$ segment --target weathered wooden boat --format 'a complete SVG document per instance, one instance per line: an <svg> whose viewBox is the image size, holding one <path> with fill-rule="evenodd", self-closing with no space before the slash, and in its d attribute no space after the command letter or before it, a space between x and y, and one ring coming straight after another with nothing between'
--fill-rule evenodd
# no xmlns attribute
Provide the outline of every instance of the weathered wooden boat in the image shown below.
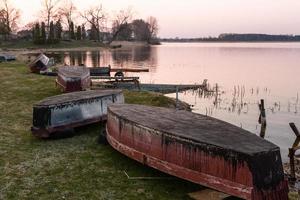
<svg viewBox="0 0 300 200"><path fill-rule="evenodd" d="M45 99L39 102L33 106L33 126L31 129L33 134L38 137L42 138L46 138L57 132L62 133L67 130L77 127L101 121L102 120L106 120L107 116L107 106L112 103L123 103L124 99L123 94L121 90L103 90L101 91L88 91L76 92L54 96Z"/></svg>
<svg viewBox="0 0 300 200"><path fill-rule="evenodd" d="M52 58L50 58L43 54L40 54L40 55L33 60L33 61L28 64L28 65L30 68L31 72L36 73L40 73L41 71L45 71L50 67L53 65L54 65L54 59Z"/></svg>
<svg viewBox="0 0 300 200"><path fill-rule="evenodd" d="M171 109L137 105L132 105L124 104L122 105L114 104L108 107L108 115L106 137L111 146L123 154L144 164L164 172L214 189L232 195L246 199L257 200L288 200L288 186L283 173L283 169L279 147L245 130L225 122L206 116L185 111L178 111Z"/></svg>
<svg viewBox="0 0 300 200"><path fill-rule="evenodd" d="M111 72L116 72L116 75L118 72L118 74L126 72L149 72L149 69L145 68L112 68L108 66L109 67L95 67L89 68L90 70L90 75L93 76L110 76L111 74Z"/></svg>
<svg viewBox="0 0 300 200"><path fill-rule="evenodd" d="M15 55L7 54L0 54L0 59L1 63L3 61L15 61L16 60L16 56Z"/></svg>
<svg viewBox="0 0 300 200"><path fill-rule="evenodd" d="M93 68L89 68L90 72L90 75L93 76L110 76L111 68L109 67L91 67Z"/></svg>
<svg viewBox="0 0 300 200"><path fill-rule="evenodd" d="M85 90L89 88L91 83L90 77L90 73L89 69L83 66L65 66L63 67L59 67L58 70L58 75L56 81L57 85L61 87L63 92L69 92L80 91Z"/></svg>

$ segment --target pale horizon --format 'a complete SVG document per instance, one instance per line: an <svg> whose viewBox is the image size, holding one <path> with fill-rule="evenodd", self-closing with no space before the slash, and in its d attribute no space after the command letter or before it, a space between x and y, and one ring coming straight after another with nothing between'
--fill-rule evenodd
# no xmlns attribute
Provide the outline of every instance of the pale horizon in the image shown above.
<svg viewBox="0 0 300 200"><path fill-rule="evenodd" d="M134 18L139 18L146 19L150 16L154 16L158 19L159 27L159 32L158 36L164 38L172 38L176 37L185 38L192 38L213 36L217 36L222 33L251 33L274 34L285 34L300 35L300 1L296 0L266 0L265 1L257 0L248 1L232 0L221 1L215 0L193 0L185 1L155 0L151 1L133 0L123 1L125 0L116 0L112 1L106 0L99 1L93 0L72 0L80 12L81 11L90 7L101 3L106 11L111 14L121 9L126 9L130 6L135 12ZM21 10L22 15L21 20L20 27L29 22L37 20L41 9L41 0L11 0L15 7Z"/></svg>

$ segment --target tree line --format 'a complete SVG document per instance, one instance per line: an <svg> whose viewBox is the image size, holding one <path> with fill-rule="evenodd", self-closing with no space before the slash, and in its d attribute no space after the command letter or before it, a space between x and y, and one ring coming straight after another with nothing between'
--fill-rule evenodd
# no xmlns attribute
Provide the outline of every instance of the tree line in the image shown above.
<svg viewBox="0 0 300 200"><path fill-rule="evenodd" d="M110 44L113 40L144 41L151 43L157 40L158 26L157 18L151 16L147 20L141 19L133 19L134 13L132 9L125 9L110 15L104 10L101 4L95 5L84 11L79 11L71 0L41 0L42 5L40 19L29 23L20 31L17 33L29 34L35 44L54 44L59 42L62 40L85 40L87 39ZM18 25L21 15L19 10L13 7L10 0L0 0L0 35L3 40L9 40L19 29Z"/></svg>
<svg viewBox="0 0 300 200"><path fill-rule="evenodd" d="M193 38L166 38L160 39L160 41L165 42L281 42L288 41L286 42L300 41L300 35L280 35L260 34L242 34L228 33L225 33L221 34L217 37L213 37Z"/></svg>

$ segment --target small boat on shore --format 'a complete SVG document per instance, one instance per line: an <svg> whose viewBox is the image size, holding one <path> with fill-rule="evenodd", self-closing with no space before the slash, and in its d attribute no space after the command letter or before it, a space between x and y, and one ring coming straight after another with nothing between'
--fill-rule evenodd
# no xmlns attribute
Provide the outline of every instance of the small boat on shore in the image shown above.
<svg viewBox="0 0 300 200"><path fill-rule="evenodd" d="M48 138L54 133L58 132L62 133L67 130L73 129L73 128L97 122L107 119L107 108L109 104L116 103L124 103L124 98L123 94L121 90L103 90L101 91L86 91L69 93L55 96L49 97L39 102L33 106L33 126L31 129L34 135L40 138Z"/></svg>
<svg viewBox="0 0 300 200"><path fill-rule="evenodd" d="M57 85L60 86L63 92L69 92L80 91L85 90L89 88L91 83L90 77L90 73L89 69L83 66L65 66L63 67L59 67L58 70L58 75L56 81Z"/></svg>
<svg viewBox="0 0 300 200"><path fill-rule="evenodd" d="M116 68L112 68L110 66L106 67L95 67L89 68L90 70L90 75L93 76L110 76L112 71L117 73L115 75L121 74L121 72L124 76L124 72L149 72L149 69L147 68L121 68L123 67Z"/></svg>
<svg viewBox="0 0 300 200"><path fill-rule="evenodd" d="M16 56L15 55L7 54L0 54L0 62L11 61L15 61L16 60Z"/></svg>
<svg viewBox="0 0 300 200"><path fill-rule="evenodd" d="M30 68L31 72L36 73L38 73L42 72L47 73L48 68L54 65L54 59L52 58L50 58L43 54L38 55L33 61L28 64L28 65Z"/></svg>
<svg viewBox="0 0 300 200"><path fill-rule="evenodd" d="M111 146L123 154L137 161L166 173L182 178L195 183L200 184L231 195L250 200L288 200L288 187L287 182L284 177L283 169L279 147L245 130L225 122L206 116L185 111L179 111L171 109L139 105L119 104L111 104L108 109L108 115L106 131L106 136L107 140Z"/></svg>

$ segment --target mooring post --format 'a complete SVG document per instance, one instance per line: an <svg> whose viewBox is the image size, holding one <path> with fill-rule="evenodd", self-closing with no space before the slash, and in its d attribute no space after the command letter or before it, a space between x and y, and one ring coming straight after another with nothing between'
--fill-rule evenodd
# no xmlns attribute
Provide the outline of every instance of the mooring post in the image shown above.
<svg viewBox="0 0 300 200"><path fill-rule="evenodd" d="M260 137L264 138L265 137L266 127L267 126L266 119L266 114L265 110L264 99L261 99L261 103L259 104L260 114L259 119L258 121L260 125L261 123L261 126Z"/></svg>
<svg viewBox="0 0 300 200"><path fill-rule="evenodd" d="M289 148L290 165L290 171L291 181L295 181L296 179L295 171L295 167L294 156L295 152L293 148Z"/></svg>
<svg viewBox="0 0 300 200"><path fill-rule="evenodd" d="M179 99L178 95L179 97L178 91L179 93L179 89L177 85L176 88L176 109L178 109L178 106L179 102L178 102L179 100L178 97Z"/></svg>
<svg viewBox="0 0 300 200"><path fill-rule="evenodd" d="M300 135L299 131L294 123L289 123L290 126L294 133L295 133L296 137L299 137Z"/></svg>

